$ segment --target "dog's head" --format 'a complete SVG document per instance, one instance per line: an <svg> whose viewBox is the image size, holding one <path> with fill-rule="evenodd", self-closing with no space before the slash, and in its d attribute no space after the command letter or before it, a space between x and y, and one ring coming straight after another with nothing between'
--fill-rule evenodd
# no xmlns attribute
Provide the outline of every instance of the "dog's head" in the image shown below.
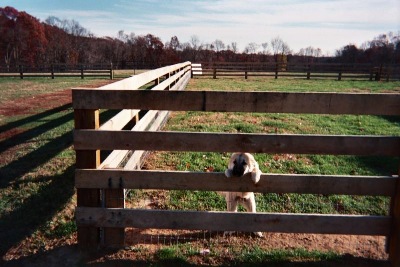
<svg viewBox="0 0 400 267"><path fill-rule="evenodd" d="M231 157L228 168L232 171L232 176L239 177L240 177L249 172L251 161L247 153L234 153Z"/></svg>

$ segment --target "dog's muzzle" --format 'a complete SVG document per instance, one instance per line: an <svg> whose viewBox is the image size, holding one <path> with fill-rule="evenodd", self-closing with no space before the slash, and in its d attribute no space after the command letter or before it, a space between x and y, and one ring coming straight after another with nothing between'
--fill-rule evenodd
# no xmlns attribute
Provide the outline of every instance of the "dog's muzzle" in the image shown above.
<svg viewBox="0 0 400 267"><path fill-rule="evenodd" d="M232 175L236 177L240 177L244 175L245 169L243 165L234 165L232 172Z"/></svg>

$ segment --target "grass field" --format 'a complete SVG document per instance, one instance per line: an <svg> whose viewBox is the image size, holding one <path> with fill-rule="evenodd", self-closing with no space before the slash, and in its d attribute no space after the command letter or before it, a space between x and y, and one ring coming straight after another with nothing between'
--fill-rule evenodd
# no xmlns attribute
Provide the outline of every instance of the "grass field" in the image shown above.
<svg viewBox="0 0 400 267"><path fill-rule="evenodd" d="M44 255L62 246L76 243L74 212L76 200L73 175L74 171L75 153L72 147L73 111L67 94L52 104L50 100L43 100L42 94L62 92L72 87L97 86L110 81L99 79L89 79L61 78L53 80L46 78L15 79L1 78L0 83L0 238L0 250L3 260L11 261L23 258L31 259L32 255ZM400 135L400 118L375 116L339 116L272 114L268 115L254 114L226 113L177 112L172 114L165 130L225 132L256 132L343 134L361 134ZM398 170L398 159L342 156L268 155L257 154L256 158L264 172L283 173L386 175L396 174ZM191 79L187 90L305 91L366 92L400 92L400 82L385 82L284 79L251 78L247 80L241 79ZM260 211L371 214L387 214L388 199L379 197L330 196L285 194L257 194L257 203ZM199 171L224 171L229 154L213 153L154 153L146 165L151 168ZM170 191L162 208L209 210L223 210L225 206L223 199L213 192ZM238 251L237 262L250 264L258 258L265 260L277 258L281 261L299 259L308 261L338 258L330 253L298 251L280 251L265 252L255 249ZM154 260L164 262L170 259L185 262L191 252L189 248L173 247L160 249ZM132 204L138 196L143 197L158 193L135 190L129 194L129 200ZM47 105L38 105L32 100L40 98ZM11 115L8 111L13 108L19 108L18 113Z"/></svg>

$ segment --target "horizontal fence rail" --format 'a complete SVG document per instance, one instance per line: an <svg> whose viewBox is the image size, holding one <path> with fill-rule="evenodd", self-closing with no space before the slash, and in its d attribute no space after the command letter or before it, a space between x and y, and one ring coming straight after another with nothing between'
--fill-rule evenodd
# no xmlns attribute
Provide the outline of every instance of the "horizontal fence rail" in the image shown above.
<svg viewBox="0 0 400 267"><path fill-rule="evenodd" d="M243 112L284 113L340 114L345 114L386 115L400 115L400 94L369 94L347 93L298 93L264 92L238 92L216 91L151 91L145 90L131 91L111 89L107 90L98 90L76 89L72 91L73 101L73 107L76 109L91 109L104 108L108 109L129 108L148 109L178 111L200 111Z"/></svg>
<svg viewBox="0 0 400 267"><path fill-rule="evenodd" d="M128 227L147 228L170 229L179 229L202 230L206 229L212 231L244 231L249 232L262 231L266 232L301 233L334 234L373 235L390 235L391 219L387 216L340 215L303 214L261 213L254 214L248 213L186 211L142 210L116 209L90 208L84 208L78 207L76 210L76 220L79 225L101 227Z"/></svg>
<svg viewBox="0 0 400 267"><path fill-rule="evenodd" d="M390 136L346 136L334 135L330 136L324 135L252 134L208 133L186 132L158 132L112 131L84 130L76 130L74 133L74 143L75 149L82 150L94 150L98 149L102 150L119 149L166 151L230 152L241 151L246 151L252 153L279 153L312 154L351 155L400 156L400 137Z"/></svg>
<svg viewBox="0 0 400 267"><path fill-rule="evenodd" d="M190 190L223 191L257 192L268 193L293 193L316 194L329 194L385 196L394 196L398 177L386 176L359 176L325 175L275 174L262 174L259 182L255 184L249 179L244 179L236 177L226 178L225 174L221 173L203 172L186 172L129 170L102 170L78 169L75 174L76 181L74 185L78 188L118 188L122 185L128 189L157 189L162 188L168 190Z"/></svg>

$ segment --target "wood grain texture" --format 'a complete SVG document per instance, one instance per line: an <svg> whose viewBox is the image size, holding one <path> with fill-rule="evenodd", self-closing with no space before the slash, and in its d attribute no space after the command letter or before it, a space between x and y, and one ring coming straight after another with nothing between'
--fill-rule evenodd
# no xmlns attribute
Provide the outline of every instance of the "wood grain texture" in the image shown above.
<svg viewBox="0 0 400 267"><path fill-rule="evenodd" d="M248 213L193 211L140 210L127 209L83 208L79 207L76 210L77 224L87 226L151 228L166 229L181 229L218 231L271 232L294 233L337 234L366 235L386 235L390 233L390 229L391 221L390 217L384 216L342 215L293 214L271 213Z"/></svg>
<svg viewBox="0 0 400 267"><path fill-rule="evenodd" d="M175 132L151 132L115 131L74 130L74 145L77 150L88 150L98 149L111 150L115 149L138 150L171 151L193 151L216 152L228 152L245 151L251 153L279 153L312 154L351 155L388 156L399 156L400 152L400 137L392 136L353 136L331 135L289 135L267 134L241 134L219 133Z"/></svg>
<svg viewBox="0 0 400 267"><path fill-rule="evenodd" d="M74 110L74 119L75 129L99 129L99 110ZM99 228L82 226L77 228L77 235L79 246L85 249L92 249L96 248L100 240L99 235ZM96 169L100 163L100 150L81 150L76 152L76 167L81 168ZM80 188L77 191L77 206L94 207L100 206L100 189Z"/></svg>
<svg viewBox="0 0 400 267"><path fill-rule="evenodd" d="M256 184L253 183L249 175L244 177L234 177L228 178L222 173L163 171L140 171L136 170L132 171L122 170L91 170L77 169L75 175L77 188L117 188L122 180L125 188L130 189L151 189L184 190L227 191L238 191L245 192L249 191L267 193L292 193L315 194L370 195L394 196L397 181L399 181L399 177L377 176L351 176L329 175L311 175L289 174L262 174L260 181Z"/></svg>
<svg viewBox="0 0 400 267"><path fill-rule="evenodd" d="M74 108L84 108L133 109L183 111L208 111L241 112L284 113L338 114L393 115L400 115L400 94L378 94L344 93L305 93L261 92L203 91L160 91L140 90L136 91L116 90L112 89L108 90L97 90L75 89L72 91L74 101L73 104Z"/></svg>

